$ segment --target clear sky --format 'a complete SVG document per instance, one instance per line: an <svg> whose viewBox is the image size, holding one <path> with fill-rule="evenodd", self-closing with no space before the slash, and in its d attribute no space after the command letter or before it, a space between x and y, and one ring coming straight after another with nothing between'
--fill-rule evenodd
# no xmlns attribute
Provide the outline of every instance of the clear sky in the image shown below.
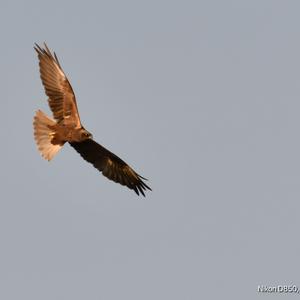
<svg viewBox="0 0 300 300"><path fill-rule="evenodd" d="M0 59L1 101L0 212L0 299L10 300L97 299L110 300L255 299L261 296L257 291L258 285L294 284L300 286L299 272L300 184L300 1L173 1L169 0L137 1L4 1L0 3L1 54ZM35 110L40 109L50 114L39 75L37 57L32 45L45 42L56 52L76 94L82 122L97 141L124 159L139 173L148 178L153 191L148 193L146 198L137 197L135 193L106 179L76 153L70 146L66 145L50 163L42 159L33 140L32 121Z"/></svg>

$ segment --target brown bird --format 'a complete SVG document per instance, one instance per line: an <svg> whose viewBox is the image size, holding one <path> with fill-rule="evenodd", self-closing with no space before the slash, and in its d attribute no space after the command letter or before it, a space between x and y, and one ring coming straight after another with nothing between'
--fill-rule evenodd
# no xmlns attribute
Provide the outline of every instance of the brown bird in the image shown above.
<svg viewBox="0 0 300 300"><path fill-rule="evenodd" d="M93 140L92 134L85 129L82 125L80 119L74 92L61 66L55 53L52 54L45 43L43 49L39 45L35 44L34 48L38 55L40 71L40 76L48 99L48 103L53 114L54 120L50 118L40 110L36 112L33 123L34 129L34 137L39 151L44 158L50 161L63 146L67 142L87 161L91 164L109 179L126 186L135 191L137 195L141 194L145 197L145 189L152 190L143 180L148 180L138 174L125 162L117 156Z"/></svg>

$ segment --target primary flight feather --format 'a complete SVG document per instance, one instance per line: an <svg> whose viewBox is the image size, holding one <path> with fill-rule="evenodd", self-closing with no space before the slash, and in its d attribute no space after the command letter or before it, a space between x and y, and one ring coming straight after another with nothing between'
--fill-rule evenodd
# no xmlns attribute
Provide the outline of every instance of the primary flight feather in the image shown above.
<svg viewBox="0 0 300 300"><path fill-rule="evenodd" d="M85 129L82 125L80 119L74 92L61 66L55 53L53 55L45 43L43 48L36 44L34 48L38 55L40 72L40 76L48 99L48 103L53 115L54 119L49 118L46 114L39 110L35 114L33 123L34 127L34 137L41 155L46 159L50 161L67 141L87 162L92 164L97 169L105 176L109 179L126 186L130 189L134 190L136 194L145 196L145 190L151 190L151 188L144 182L145 178L136 173L129 165L117 156L93 140L92 134Z"/></svg>

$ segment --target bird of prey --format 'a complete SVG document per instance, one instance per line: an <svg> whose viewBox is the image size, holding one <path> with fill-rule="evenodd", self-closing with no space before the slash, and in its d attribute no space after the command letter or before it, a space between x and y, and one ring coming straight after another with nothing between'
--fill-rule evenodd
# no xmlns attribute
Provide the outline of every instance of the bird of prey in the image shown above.
<svg viewBox="0 0 300 300"><path fill-rule="evenodd" d="M40 75L48 100L49 106L53 114L53 119L49 118L46 114L39 110L35 114L33 123L34 131L34 137L39 151L43 157L49 161L53 158L62 147L67 142L88 162L92 164L97 169L105 176L109 179L126 186L130 189L134 190L136 194L145 196L145 190L152 190L144 181L147 180L137 173L125 162L117 156L93 140L92 134L85 129L81 123L74 92L59 62L54 51L53 55L45 43L43 48L36 44L34 48L38 54Z"/></svg>

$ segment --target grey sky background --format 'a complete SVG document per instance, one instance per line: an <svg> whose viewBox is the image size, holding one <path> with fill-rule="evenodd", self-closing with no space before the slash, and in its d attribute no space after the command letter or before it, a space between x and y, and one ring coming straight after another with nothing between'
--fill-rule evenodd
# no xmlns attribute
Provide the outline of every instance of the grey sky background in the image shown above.
<svg viewBox="0 0 300 300"><path fill-rule="evenodd" d="M0 217L0 299L114 299L255 299L261 297L257 292L257 285L297 284L300 288L299 268L300 150L299 132L300 124L300 1L80 1L1 1L0 5L1 54L0 59L1 101L0 136L1 140L0 173L1 190ZM131 191L107 180L67 145L50 164L40 157L33 139L32 120L35 110L40 109L50 114L38 72L38 62L32 44L45 42L56 52L76 94L82 121L97 141L121 157L148 179L153 190L143 200Z"/></svg>

